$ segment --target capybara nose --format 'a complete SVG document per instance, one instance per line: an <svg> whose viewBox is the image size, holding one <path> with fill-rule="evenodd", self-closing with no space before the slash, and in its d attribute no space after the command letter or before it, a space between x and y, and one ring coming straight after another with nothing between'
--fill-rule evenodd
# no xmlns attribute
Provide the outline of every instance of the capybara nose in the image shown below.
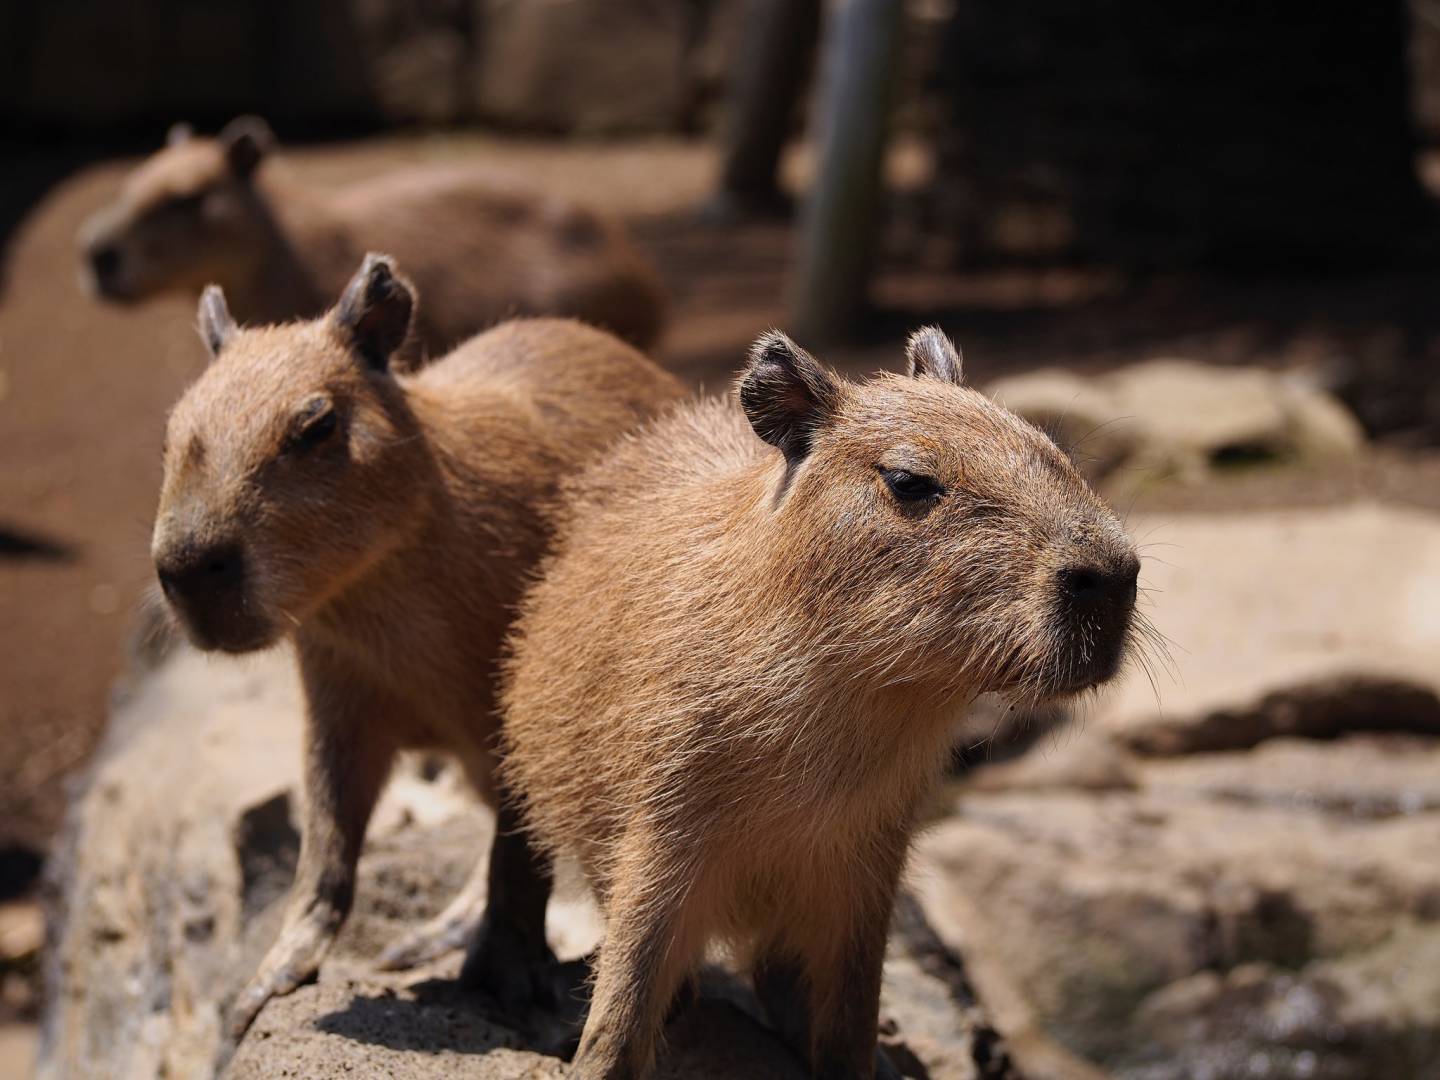
<svg viewBox="0 0 1440 1080"><path fill-rule="evenodd" d="M156 557L157 576L166 595L172 602L202 604L234 591L242 583L244 570L243 554L238 546L228 544L203 547L183 545Z"/></svg>
<svg viewBox="0 0 1440 1080"><path fill-rule="evenodd" d="M93 271L97 279L102 283L111 281L119 272L121 264L121 252L117 247L107 244L102 244L90 249L89 257Z"/></svg>
<svg viewBox="0 0 1440 1080"><path fill-rule="evenodd" d="M1060 570L1057 575L1058 584L1063 596L1076 610L1087 611L1107 606L1127 608L1134 604L1140 561L1131 555L1115 566L1087 565L1071 565Z"/></svg>

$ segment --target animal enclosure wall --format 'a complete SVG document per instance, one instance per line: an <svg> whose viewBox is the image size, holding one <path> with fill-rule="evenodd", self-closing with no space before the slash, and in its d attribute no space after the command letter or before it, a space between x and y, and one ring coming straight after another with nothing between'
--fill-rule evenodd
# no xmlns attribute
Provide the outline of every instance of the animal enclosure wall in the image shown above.
<svg viewBox="0 0 1440 1080"><path fill-rule="evenodd" d="M949 188L970 252L1120 254L1144 262L1213 259L1229 262L1289 262L1393 248L1410 240L1424 212L1415 173L1407 52L1411 16L1402 2L1327 6L1288 0L1265 4L1175 5L1136 0L1106 0L1080 5L1053 0L1008 4L961 0L947 29L937 77L949 102L940 183Z"/></svg>

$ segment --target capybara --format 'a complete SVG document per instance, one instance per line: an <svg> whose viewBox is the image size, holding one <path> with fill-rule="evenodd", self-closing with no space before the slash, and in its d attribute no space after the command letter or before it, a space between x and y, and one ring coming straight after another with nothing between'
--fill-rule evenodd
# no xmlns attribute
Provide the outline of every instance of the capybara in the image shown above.
<svg viewBox="0 0 1440 1080"><path fill-rule="evenodd" d="M215 359L170 414L152 552L161 590L191 641L201 649L243 654L292 639L306 697L305 815L297 876L281 934L229 1014L231 1036L239 1037L265 1002L313 976L351 906L357 861L371 811L399 749L433 747L453 752L482 799L497 804L492 758L498 721L494 685L502 643L523 587L549 541L545 505L559 483L612 439L681 394L678 382L624 342L576 321L540 318L503 322L413 374L392 375L386 364L408 332L417 299L388 257L370 255L330 312L315 321L260 328L237 328L217 287L204 291L199 312L201 335ZM492 859L489 922L476 931L486 890L484 863L444 914L387 954L400 965L473 937L465 975L501 993L526 993L529 965L541 971L549 961L543 918L549 866L533 858L503 805Z"/></svg>
<svg viewBox="0 0 1440 1080"><path fill-rule="evenodd" d="M284 161L268 161L275 139L262 120L241 117L214 138L196 137L182 124L173 129L168 144L130 174L114 201L91 217L80 232L82 277L101 297L116 301L139 301L164 293L198 294L206 284L219 283L240 322L269 323L319 315L340 291L366 250L384 250L395 256L426 298L415 324L416 338L396 358L411 365L423 354L439 356L474 334L513 315L565 315L611 330L642 349L652 345L660 332L663 303L658 279L616 222L586 207L535 192L515 179L464 167L412 167L331 189L307 185L286 174Z"/></svg>
<svg viewBox="0 0 1440 1080"><path fill-rule="evenodd" d="M1120 524L1046 435L961 384L959 353L937 329L910 338L908 376L882 375L858 384L840 379L777 331L759 338L734 399L682 407L614 447L565 491L553 548L515 623L503 690L502 773L541 849L578 858L605 911L606 929L575 1072L586 1080L644 1076L672 996L711 944L725 944L748 972L772 1021L819 1078L893 1075L876 1046L878 999L888 920L922 799L940 775L974 695L993 690L1027 702L1076 694L1113 677L1134 634L1138 559Z"/></svg>

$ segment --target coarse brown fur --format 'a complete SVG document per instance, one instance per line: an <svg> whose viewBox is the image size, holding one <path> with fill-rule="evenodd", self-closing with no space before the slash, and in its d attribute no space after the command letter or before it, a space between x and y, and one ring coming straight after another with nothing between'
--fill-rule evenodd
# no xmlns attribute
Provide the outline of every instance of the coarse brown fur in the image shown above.
<svg viewBox="0 0 1440 1080"><path fill-rule="evenodd" d="M503 776L522 800L532 833L551 854L577 856L608 915L577 1071L586 1080L644 1075L669 1001L710 943L725 943L753 974L761 1001L817 1077L864 1077L889 1065L875 1056L879 982L889 913L922 797L938 777L971 698L988 690L1034 699L1076 693L1113 675L1132 636L1137 558L1119 523L1052 442L1025 422L960 384L958 353L932 329L911 338L912 377L882 375L860 385L841 381L778 333L760 339L735 399L686 406L621 443L566 490L567 519L516 624L504 691Z"/></svg>
<svg viewBox="0 0 1440 1080"><path fill-rule="evenodd" d="M610 330L644 350L654 344L662 325L663 300L657 277L616 222L588 208L523 187L518 180L463 166L409 168L328 190L303 184L286 175L283 162L266 161L274 139L262 121L242 117L213 139L191 136L183 126L174 130L169 144L134 170L113 202L95 214L81 230L82 276L100 296L125 303L176 292L197 295L209 283L222 285L232 309L243 323L270 323L318 315L339 292L366 250L385 250L399 259L426 299L416 321L417 340L403 355L408 365L424 353L435 357L502 319L518 315L564 315Z"/></svg>
<svg viewBox="0 0 1440 1080"><path fill-rule="evenodd" d="M493 805L496 661L520 593L550 538L542 508L560 481L622 432L680 395L679 383L618 338L571 320L527 319L503 323L412 375L391 375L386 362L409 328L414 294L385 257L369 256L333 311L313 322L239 330L217 289L206 290L200 306L200 331L217 358L174 408L168 422L164 479L152 544L158 575L177 617L198 647L241 653L293 638L306 696L306 814L297 880L281 935L232 1013L237 1038L267 999L312 977L350 907L356 863L371 810L398 750L432 746L456 753L472 785ZM524 980L524 964L545 960L542 894L539 925L489 927L471 958L477 980ZM483 909L483 865L445 914L386 956L394 966L412 962L469 937ZM523 893L529 855L512 847L490 866L506 889L518 865ZM502 837L514 836L502 806Z"/></svg>

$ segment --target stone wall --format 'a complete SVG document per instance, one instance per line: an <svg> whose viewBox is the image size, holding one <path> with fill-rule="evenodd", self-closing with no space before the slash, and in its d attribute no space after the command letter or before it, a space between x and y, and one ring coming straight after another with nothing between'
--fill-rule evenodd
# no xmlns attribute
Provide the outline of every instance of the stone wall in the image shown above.
<svg viewBox="0 0 1440 1080"><path fill-rule="evenodd" d="M484 120L503 126L556 131L644 131L690 129L713 103L724 72L723 52L738 6L733 0L324 0L290 4L222 0L201 4L172 0L69 0L57 4L0 4L0 95L10 119L41 128L92 132L117 123L164 125L179 117L222 119L240 112L262 112L280 127L315 128L341 123L417 122L439 124Z"/></svg>

